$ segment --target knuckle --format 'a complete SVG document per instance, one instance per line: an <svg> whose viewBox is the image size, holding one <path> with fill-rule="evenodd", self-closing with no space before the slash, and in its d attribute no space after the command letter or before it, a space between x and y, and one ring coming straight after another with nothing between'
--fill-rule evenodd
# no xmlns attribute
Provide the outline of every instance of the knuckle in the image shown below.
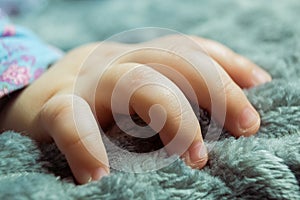
<svg viewBox="0 0 300 200"><path fill-rule="evenodd" d="M233 81L226 73L221 70L221 73L216 77L214 81L215 83L213 87L214 94L218 94L216 95L221 96L225 94L227 96L231 94L232 92L236 91L237 87L235 83Z"/></svg>
<svg viewBox="0 0 300 200"><path fill-rule="evenodd" d="M186 113L190 111L189 106L189 104L186 99L185 99L177 94L170 91L167 92L166 91L164 96L163 94L163 98L162 98L167 112L171 119L176 121L182 118L182 116Z"/></svg>
<svg viewBox="0 0 300 200"><path fill-rule="evenodd" d="M188 48L191 46L189 40L188 36L177 34L174 35L170 35L165 37L164 39L166 44L168 44L168 50L175 52L183 52Z"/></svg>
<svg viewBox="0 0 300 200"><path fill-rule="evenodd" d="M61 148L65 154L71 151L75 148L79 148L85 143L89 143L87 142L91 141L91 138L94 138L94 132L90 131L91 132L87 132L82 136L81 136L78 134L74 134L69 137L63 141L61 141Z"/></svg>
<svg viewBox="0 0 300 200"><path fill-rule="evenodd" d="M182 35L178 34L172 34L165 37L166 40L176 41L181 39Z"/></svg>
<svg viewBox="0 0 300 200"><path fill-rule="evenodd" d="M45 120L55 122L59 117L65 113L70 112L71 107L72 108L70 100L68 98L61 96L57 96L53 97L45 103L41 111L41 116L42 120Z"/></svg>
<svg viewBox="0 0 300 200"><path fill-rule="evenodd" d="M226 92L228 91L232 91L234 89L234 85L232 80L229 78L227 77L222 79L223 86Z"/></svg>
<svg viewBox="0 0 300 200"><path fill-rule="evenodd" d="M222 79L222 84L219 88L224 91L226 96L231 96L233 94L238 92L239 90L238 91L238 86L228 77Z"/></svg>
<svg viewBox="0 0 300 200"><path fill-rule="evenodd" d="M244 57L240 55L232 53L231 58L232 58L232 62L236 64L238 66L244 66L239 69L243 70L250 70L248 69L252 67L251 66L248 60Z"/></svg>
<svg viewBox="0 0 300 200"><path fill-rule="evenodd" d="M42 108L40 112L40 118L44 123L57 124L62 124L64 123L64 119L67 114L73 113L74 104L75 106L79 103L85 102L85 104L87 104L82 98L76 95L70 95L72 94L68 95L57 95L53 97L46 102Z"/></svg>

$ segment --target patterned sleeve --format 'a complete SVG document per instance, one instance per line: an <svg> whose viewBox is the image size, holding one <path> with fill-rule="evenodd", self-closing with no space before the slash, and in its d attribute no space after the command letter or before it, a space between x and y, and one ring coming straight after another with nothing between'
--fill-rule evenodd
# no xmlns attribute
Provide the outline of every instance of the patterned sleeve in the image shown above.
<svg viewBox="0 0 300 200"><path fill-rule="evenodd" d="M20 89L29 84L38 78L48 67L51 64L61 57L63 54L62 52L48 45L43 42L36 36L28 30L22 27L16 26L11 24L6 16L0 8L0 98L1 98L14 91Z"/></svg>

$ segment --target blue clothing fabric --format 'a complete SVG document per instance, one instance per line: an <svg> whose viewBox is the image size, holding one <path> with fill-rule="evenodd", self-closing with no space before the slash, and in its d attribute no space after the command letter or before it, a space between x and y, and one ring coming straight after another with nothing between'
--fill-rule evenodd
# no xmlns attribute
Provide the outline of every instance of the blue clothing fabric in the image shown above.
<svg viewBox="0 0 300 200"><path fill-rule="evenodd" d="M16 90L20 89L29 84L38 78L48 67L50 65L61 57L64 54L59 50L46 44L42 41L33 33L27 29L22 27L16 26L11 24L7 17L5 13L0 9L0 98Z"/></svg>

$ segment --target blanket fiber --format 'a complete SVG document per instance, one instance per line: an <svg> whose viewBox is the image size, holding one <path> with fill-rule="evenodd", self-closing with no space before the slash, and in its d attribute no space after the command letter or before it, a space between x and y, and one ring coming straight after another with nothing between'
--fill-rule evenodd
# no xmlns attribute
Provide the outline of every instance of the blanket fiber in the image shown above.
<svg viewBox="0 0 300 200"><path fill-rule="evenodd" d="M240 1L231 0L215 1L204 0L174 1L169 0L137 1L52 1L41 11L14 20L20 24L28 26L49 42L65 50L86 42L103 39L117 32L131 28L145 26L158 26L174 29L184 33L198 35L220 41L241 54L248 57L271 73L274 81L261 86L245 90L246 95L261 114L261 127L257 135L247 138L235 138L230 136L225 129L209 155L209 162L203 170L194 170L187 166L179 159L170 165L156 171L145 173L128 173L112 169L112 174L99 181L79 186L75 184L67 163L54 144L39 144L29 138L10 131L0 135L0 199L163 199L300 199L300 48L299 27L300 5L299 0L271 1L250 0ZM140 141L123 136L121 131L114 127L111 136L120 146L137 151L154 148L160 145L158 137ZM199 118L203 130L207 127L209 120L206 112L201 110ZM145 163L140 160L131 164L137 167ZM109 151L110 160L116 160L116 155Z"/></svg>

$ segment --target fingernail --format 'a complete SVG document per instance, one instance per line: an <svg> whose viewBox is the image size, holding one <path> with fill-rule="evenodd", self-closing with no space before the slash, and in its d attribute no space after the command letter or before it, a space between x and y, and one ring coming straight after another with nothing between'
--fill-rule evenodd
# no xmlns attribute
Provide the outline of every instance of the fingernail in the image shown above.
<svg viewBox="0 0 300 200"><path fill-rule="evenodd" d="M258 68L254 69L253 69L252 73L253 77L252 75L253 78L252 78L255 85L264 84L262 83L270 82L271 80L271 76L269 74L262 70Z"/></svg>
<svg viewBox="0 0 300 200"><path fill-rule="evenodd" d="M72 173L77 176L75 176L77 182L80 184L83 184L88 183L92 181L92 178L90 172L86 170L80 169L81 170L77 170Z"/></svg>
<svg viewBox="0 0 300 200"><path fill-rule="evenodd" d="M207 158L208 154L207 156L207 150L204 144L205 143L198 141L200 142L195 143L192 147L190 147L189 151L189 155L192 163L197 163L203 161Z"/></svg>
<svg viewBox="0 0 300 200"><path fill-rule="evenodd" d="M92 181L92 177L90 177L87 182L88 183L90 183Z"/></svg>
<svg viewBox="0 0 300 200"><path fill-rule="evenodd" d="M239 119L239 124L240 128L242 131L246 131L246 130L251 128L255 125L259 123L259 118L256 113L252 108L248 107L246 107L242 112Z"/></svg>
<svg viewBox="0 0 300 200"><path fill-rule="evenodd" d="M101 178L108 175L107 171L103 168L101 167L99 168L97 168L92 174L92 175L91 179L94 181L100 180Z"/></svg>

